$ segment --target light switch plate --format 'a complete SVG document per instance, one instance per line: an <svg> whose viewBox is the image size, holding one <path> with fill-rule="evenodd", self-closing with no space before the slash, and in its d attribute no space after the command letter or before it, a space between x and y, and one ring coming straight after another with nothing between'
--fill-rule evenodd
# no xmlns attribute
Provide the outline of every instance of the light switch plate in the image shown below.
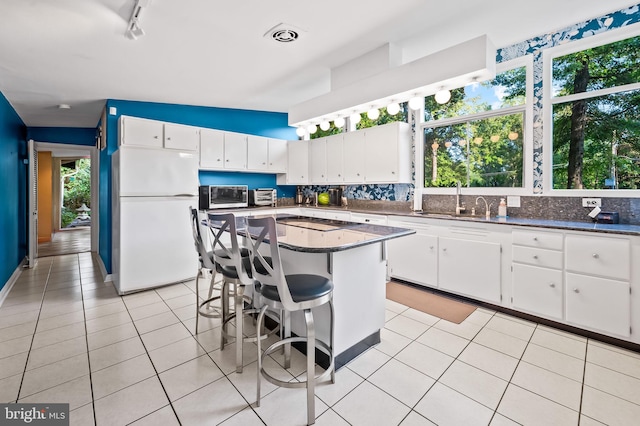
<svg viewBox="0 0 640 426"><path fill-rule="evenodd" d="M598 206L596 207L601 207L601 198L582 198L582 206L584 207L588 207L592 208Z"/></svg>
<svg viewBox="0 0 640 426"><path fill-rule="evenodd" d="M510 207L521 207L520 198L520 196L507 196L507 206Z"/></svg>

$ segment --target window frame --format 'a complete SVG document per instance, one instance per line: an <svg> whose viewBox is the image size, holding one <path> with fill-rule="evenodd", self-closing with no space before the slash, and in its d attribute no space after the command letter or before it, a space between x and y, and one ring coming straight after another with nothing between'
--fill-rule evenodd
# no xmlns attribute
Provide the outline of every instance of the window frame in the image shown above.
<svg viewBox="0 0 640 426"><path fill-rule="evenodd" d="M524 56L496 64L496 74L520 67L525 67L526 81L526 102L522 105L509 107L462 116L429 121L424 121L424 113L421 109L416 115L420 118L419 131L416 137L416 145L415 156L416 172L415 193L425 195L447 195L456 193L456 188L424 187L425 172L424 168L425 142L425 129L438 127L496 116L507 115L523 111L523 183L522 187L462 187L463 193L469 195L519 195L524 196L533 194L533 72L533 55L524 55ZM422 149L417 149L419 144Z"/></svg>
<svg viewBox="0 0 640 426"><path fill-rule="evenodd" d="M553 189L553 109L555 105L578 100L595 98L600 96L632 90L640 90L640 82L563 96L553 96L552 61L557 58L584 50L612 43L629 38L640 36L640 24L634 24L629 26L594 35L590 37L553 47L542 52L543 68L543 109L542 113L543 119L543 172L542 176L543 194L547 196L578 197L599 197L603 198L612 197L640 198L640 189Z"/></svg>

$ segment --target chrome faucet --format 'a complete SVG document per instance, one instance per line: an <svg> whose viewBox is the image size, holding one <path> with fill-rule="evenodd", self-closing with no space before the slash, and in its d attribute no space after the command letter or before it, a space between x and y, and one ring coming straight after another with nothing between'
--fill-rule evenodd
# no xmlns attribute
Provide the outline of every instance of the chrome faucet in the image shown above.
<svg viewBox="0 0 640 426"><path fill-rule="evenodd" d="M485 211L485 215L486 219L490 219L490 207L492 203L490 204L488 204L485 198L481 196L480 196L476 198L476 203L474 204L478 205L478 201L481 199L484 201L486 210Z"/></svg>
<svg viewBox="0 0 640 426"><path fill-rule="evenodd" d="M456 185L456 203L455 214L458 215L461 213L466 211L466 207L465 207L464 203L460 203L461 186L461 182L457 180Z"/></svg>

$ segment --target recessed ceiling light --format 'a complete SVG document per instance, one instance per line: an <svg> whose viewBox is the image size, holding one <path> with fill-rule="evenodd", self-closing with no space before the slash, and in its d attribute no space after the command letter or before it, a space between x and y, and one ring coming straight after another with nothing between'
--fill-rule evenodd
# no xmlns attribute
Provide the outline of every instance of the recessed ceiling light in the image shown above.
<svg viewBox="0 0 640 426"><path fill-rule="evenodd" d="M60 109L71 109L71 106L68 104L59 104L58 107Z"/></svg>

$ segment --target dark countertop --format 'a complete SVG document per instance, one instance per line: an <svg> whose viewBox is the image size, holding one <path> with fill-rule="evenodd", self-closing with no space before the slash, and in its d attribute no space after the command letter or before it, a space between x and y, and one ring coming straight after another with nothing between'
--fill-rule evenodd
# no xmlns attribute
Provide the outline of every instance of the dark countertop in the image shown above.
<svg viewBox="0 0 640 426"><path fill-rule="evenodd" d="M483 223L502 224L516 226L545 228L552 229L571 230L640 236L640 225L620 224L604 224L589 222L569 221L510 217L504 218L491 217L488 221L483 215L470 216L472 215L462 215L458 216L445 214L416 212L407 212L395 210L379 210L351 209L343 207L302 207L305 208L310 208L343 211L365 214L376 214L392 216L457 221Z"/></svg>
<svg viewBox="0 0 640 426"><path fill-rule="evenodd" d="M278 231L279 247L295 251L313 253L325 253L342 251L399 237L414 234L414 230L402 228L359 223L286 214L275 214ZM261 217L257 213L254 217Z"/></svg>
<svg viewBox="0 0 640 426"><path fill-rule="evenodd" d="M277 207L276 209L301 208L302 209L315 209L331 211L339 211L364 214L374 214L390 216L416 218L446 220L457 222L469 222L511 225L513 226L532 227L566 230L587 231L592 232L640 236L640 225L620 224L602 224L590 222L571 221L525 218L515 218L511 217L503 218L492 217L488 220L482 215L470 216L472 215L462 215L458 216L446 214L417 212L409 212L397 210L375 209L377 210L351 208L347 207L325 206L304 206L294 205ZM252 207L251 210L272 209L274 207Z"/></svg>

